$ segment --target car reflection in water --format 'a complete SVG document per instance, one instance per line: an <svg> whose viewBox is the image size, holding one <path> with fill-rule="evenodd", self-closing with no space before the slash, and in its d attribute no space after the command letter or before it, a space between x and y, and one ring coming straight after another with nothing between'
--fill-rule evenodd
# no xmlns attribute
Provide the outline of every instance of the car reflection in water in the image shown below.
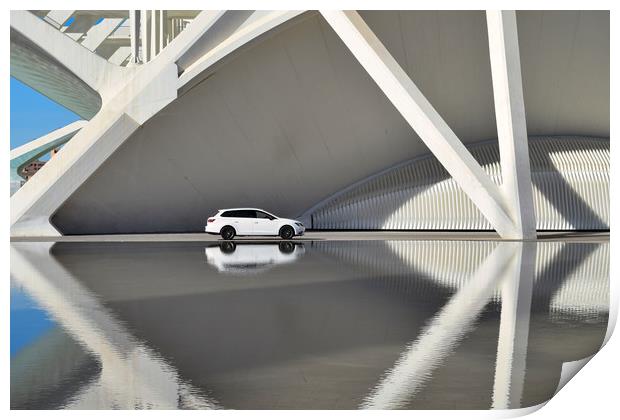
<svg viewBox="0 0 620 420"><path fill-rule="evenodd" d="M205 248L205 253L208 263L217 268L218 271L224 273L247 274L251 274L265 271L277 265L291 263L306 253L303 244L289 241L282 241L271 243L238 243L231 241L225 241L217 245L213 245Z"/></svg>

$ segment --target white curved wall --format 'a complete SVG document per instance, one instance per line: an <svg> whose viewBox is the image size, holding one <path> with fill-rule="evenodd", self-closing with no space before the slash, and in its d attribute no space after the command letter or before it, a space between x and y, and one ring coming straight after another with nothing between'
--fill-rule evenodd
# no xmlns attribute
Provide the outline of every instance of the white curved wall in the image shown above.
<svg viewBox="0 0 620 420"><path fill-rule="evenodd" d="M352 186L307 212L303 217L308 225L316 229L462 230L492 230L492 226L441 165L435 157L429 155L400 165ZM529 138L530 157L537 230L609 230L609 140L583 137L554 136ZM501 184L501 172L497 142L488 142L470 147L473 155L495 182Z"/></svg>

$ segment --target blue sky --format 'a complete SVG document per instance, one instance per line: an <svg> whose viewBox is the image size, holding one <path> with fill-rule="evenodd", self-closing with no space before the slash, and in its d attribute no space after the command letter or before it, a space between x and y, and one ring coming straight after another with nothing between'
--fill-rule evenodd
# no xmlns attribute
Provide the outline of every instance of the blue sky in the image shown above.
<svg viewBox="0 0 620 420"><path fill-rule="evenodd" d="M25 291L18 287L11 285L10 292L10 353L11 357L37 340L57 325L48 315Z"/></svg>
<svg viewBox="0 0 620 420"><path fill-rule="evenodd" d="M12 149L70 123L79 120L79 116L54 102L15 79L11 77L10 82L10 147Z"/></svg>

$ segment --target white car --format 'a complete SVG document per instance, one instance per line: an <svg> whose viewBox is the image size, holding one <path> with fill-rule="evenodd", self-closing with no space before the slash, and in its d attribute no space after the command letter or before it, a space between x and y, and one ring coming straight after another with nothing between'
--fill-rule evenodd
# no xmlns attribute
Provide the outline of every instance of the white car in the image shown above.
<svg viewBox="0 0 620 420"><path fill-rule="evenodd" d="M216 246L210 246L205 248L205 253L208 263L216 268L220 272L239 274L253 274L265 271L277 265L292 263L305 253L303 245L287 241L283 241L276 244L272 243L260 243L248 244L225 241Z"/></svg>
<svg viewBox="0 0 620 420"><path fill-rule="evenodd" d="M205 228L205 232L213 234L220 234L224 240L230 240L236 236L279 236L285 239L290 239L295 236L303 235L305 228L301 222L291 219L280 218L264 210L255 208L236 208L219 210L215 216L208 218Z"/></svg>

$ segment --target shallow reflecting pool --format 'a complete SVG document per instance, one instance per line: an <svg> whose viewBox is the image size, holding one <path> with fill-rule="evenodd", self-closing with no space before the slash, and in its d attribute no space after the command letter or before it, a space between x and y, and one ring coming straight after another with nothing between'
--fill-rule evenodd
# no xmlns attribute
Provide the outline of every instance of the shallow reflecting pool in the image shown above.
<svg viewBox="0 0 620 420"><path fill-rule="evenodd" d="M177 408L292 409L382 408L397 409L491 409L528 407L550 399L558 386L564 362L582 359L596 353L605 338L609 308L609 243L526 243L471 241L318 241L314 242L126 243L11 243L11 407L17 409Z"/></svg>

